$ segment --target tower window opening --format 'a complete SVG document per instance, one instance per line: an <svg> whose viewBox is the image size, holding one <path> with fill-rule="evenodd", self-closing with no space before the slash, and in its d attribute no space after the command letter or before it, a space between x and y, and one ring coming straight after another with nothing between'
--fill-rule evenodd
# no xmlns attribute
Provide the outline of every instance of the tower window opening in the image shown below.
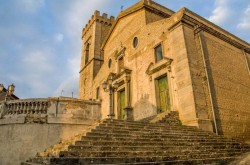
<svg viewBox="0 0 250 165"><path fill-rule="evenodd" d="M85 52L85 66L88 62L89 60L89 50L90 44L87 44Z"/></svg>
<svg viewBox="0 0 250 165"><path fill-rule="evenodd" d="M135 49L138 45L138 37L135 37L133 40L133 46Z"/></svg>
<svg viewBox="0 0 250 165"><path fill-rule="evenodd" d="M112 59L109 59L108 66L110 69L112 66Z"/></svg>

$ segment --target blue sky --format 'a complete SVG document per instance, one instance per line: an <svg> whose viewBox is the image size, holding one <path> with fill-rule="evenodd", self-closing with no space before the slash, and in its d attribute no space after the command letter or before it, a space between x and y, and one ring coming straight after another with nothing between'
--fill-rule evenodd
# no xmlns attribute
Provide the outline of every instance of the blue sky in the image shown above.
<svg viewBox="0 0 250 165"><path fill-rule="evenodd" d="M63 89L63 96L71 96L71 92L74 92L74 97L78 96L77 92L78 88L78 75L80 63L81 45L81 30L96 9L102 13L104 12L110 15L117 16L123 6L124 10L140 0L0 0L0 82L7 86L13 82L16 86L15 94L21 98L35 98L55 96L60 96ZM177 11L184 6L220 26L249 43L250 41L250 0L154 0L157 2L175 11Z"/></svg>

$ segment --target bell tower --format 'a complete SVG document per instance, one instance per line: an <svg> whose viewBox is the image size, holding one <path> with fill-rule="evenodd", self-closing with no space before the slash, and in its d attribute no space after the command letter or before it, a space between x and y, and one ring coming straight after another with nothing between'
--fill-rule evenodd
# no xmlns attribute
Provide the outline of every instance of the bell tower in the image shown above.
<svg viewBox="0 0 250 165"><path fill-rule="evenodd" d="M83 29L82 32L82 51L81 60L80 71L79 94L79 98L82 99L88 100L94 98L92 91L93 81L103 63L103 59L101 51L101 46L112 25L115 19L112 15L109 19L107 14L105 13L104 12L101 16L99 11L95 11L91 18Z"/></svg>

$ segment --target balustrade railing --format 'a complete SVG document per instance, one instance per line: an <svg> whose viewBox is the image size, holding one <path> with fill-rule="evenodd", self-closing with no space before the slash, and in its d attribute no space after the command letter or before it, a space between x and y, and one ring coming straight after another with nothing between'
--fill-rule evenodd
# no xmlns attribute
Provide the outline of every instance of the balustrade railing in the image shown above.
<svg viewBox="0 0 250 165"><path fill-rule="evenodd" d="M66 98L60 97L54 98L56 97L52 98L48 98L26 99L12 100L4 101L0 101L0 119L3 119L19 117L19 119L22 119L22 117L28 117L36 119L40 117L42 118L45 117L57 117L59 118L63 116L66 117L75 116L79 114L79 118L84 118L84 119L88 118L93 119L99 119L101 115L99 112L100 112L100 102L92 101L87 101L74 98Z"/></svg>
<svg viewBox="0 0 250 165"><path fill-rule="evenodd" d="M8 101L7 104L7 115L24 114L47 114L47 110L49 105L49 100L45 99L36 99L32 100L28 99L30 100L22 100Z"/></svg>

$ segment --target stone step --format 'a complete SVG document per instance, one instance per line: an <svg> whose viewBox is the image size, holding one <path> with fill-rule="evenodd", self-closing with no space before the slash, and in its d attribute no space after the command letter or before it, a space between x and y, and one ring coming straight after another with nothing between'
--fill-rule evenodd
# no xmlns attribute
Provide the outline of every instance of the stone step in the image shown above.
<svg viewBox="0 0 250 165"><path fill-rule="evenodd" d="M194 137L193 138L198 140L199 139L204 138L204 141L217 139L222 141L222 142L226 141L227 142L238 142L238 141L234 139L229 139L222 137L224 136L213 135L215 134L203 135L202 133L200 137L199 134L193 133L194 134L190 134L182 133L184 134L178 133L179 134L167 133L163 132L163 133L159 135L163 135L163 137L170 137L165 140L169 140L169 138L176 138L176 136L178 136L177 140L178 139L182 140L179 137L179 135L185 139L189 139L190 137ZM122 133L114 133L106 131L106 133L101 131L92 131L88 133L88 137L89 135L90 137L96 135L94 136L98 135L100 137L105 134L106 135L108 135L104 137L111 137L111 135L115 135L114 136ZM148 136L154 137L155 136L163 138L162 137L157 134L150 134L145 131L145 137ZM125 137L128 136L137 135L136 131L135 133L126 134ZM198 138L194 138L195 136ZM121 135L117 135L119 136Z"/></svg>
<svg viewBox="0 0 250 165"><path fill-rule="evenodd" d="M87 137L89 135L95 136L94 135L98 136L102 136L105 135L118 137L121 136L125 136L129 137L130 136L134 136L138 137L138 136L160 137L184 136L192 137L195 136L199 136L208 138L211 137L215 137L215 135L204 133L199 133L195 134L191 132L186 133L180 132L152 132L154 133L145 130L145 131L141 132L143 131L132 132L128 131L127 132L121 131L122 132L116 131L112 131L108 132L95 130L96 131L92 130L92 131L87 133ZM220 138L218 135L217 138Z"/></svg>
<svg viewBox="0 0 250 165"><path fill-rule="evenodd" d="M124 127L135 127L142 128L146 127L151 128L162 128L179 129L188 129L192 130L192 129L194 130L198 127L190 126L179 126L173 125L173 126L162 123L145 123L139 124L141 123L136 123L120 122L104 122L98 125L103 126L107 126Z"/></svg>
<svg viewBox="0 0 250 165"><path fill-rule="evenodd" d="M133 136L114 136L109 134L105 135L94 135L88 134L88 135L84 137L83 136L81 140L107 140L120 141L124 141L128 140L133 141L149 141L153 142L158 141L166 141L166 140L170 141L175 138L178 140L192 140L194 141L203 139L207 141L212 140L218 140L218 141L222 140L221 138L217 137L212 137L205 139L204 138L206 137L198 136L194 136L196 135L190 136L183 135L179 137L175 135L171 135L153 136Z"/></svg>
<svg viewBox="0 0 250 165"><path fill-rule="evenodd" d="M123 157L127 156L129 157L136 156L134 157L145 156L150 156L148 157L155 156L162 156L175 157L179 157L179 155L184 154L186 159L187 158L202 158L202 156L200 155L207 154L207 157L211 157L216 158L216 156L224 157L225 156L233 156L242 154L241 150L233 149L235 150L212 149L214 150L196 150L192 149L190 150L182 150L178 152L177 151L173 152L169 151L118 151L120 152L114 151L88 151L84 152L78 151L64 151L60 152L59 156L62 157L118 157L123 156Z"/></svg>
<svg viewBox="0 0 250 165"><path fill-rule="evenodd" d="M155 125L159 124L164 125L164 123L153 123L146 121L136 121L128 120L114 119L110 120L112 119L106 119L101 122L103 123L123 123L136 124L140 125L140 124L144 125L143 124L145 125L146 124L154 125L157 124Z"/></svg>
<svg viewBox="0 0 250 165"><path fill-rule="evenodd" d="M147 157L139 156L141 157L108 157L110 158L104 157L92 157L72 158L50 158L50 162L54 165L80 165L101 164L131 164L129 165L136 164L144 164L142 165L151 164L165 164L178 165L182 165L187 164L185 165L198 164L219 164L217 163L224 164L228 164L228 162L232 161L238 158L239 157L220 157L216 158L196 159L192 158L194 159L189 158L188 160L186 159L175 159L176 157L157 156ZM42 159L38 158L34 158L36 162L40 162L40 164L45 164ZM20 164L23 165L37 165L37 163L27 162ZM181 155L180 158L182 157Z"/></svg>
<svg viewBox="0 0 250 165"><path fill-rule="evenodd" d="M91 143L98 144L117 144L115 145L124 144L134 145L147 144L155 144L174 145L188 145L192 144L207 145L236 145L247 148L250 148L249 146L243 145L240 143L228 141L222 141L219 139L209 139L211 140L203 139L150 139L146 140L142 138L132 139L120 138L101 138L97 137L93 138L89 137L85 137L80 141L76 141L75 145L87 143L93 144Z"/></svg>
<svg viewBox="0 0 250 165"><path fill-rule="evenodd" d="M214 133L208 132L195 128L184 128L176 127L178 128L166 127L154 127L146 126L142 127L132 126L127 126L117 125L119 126L113 125L108 125L110 126L101 124L95 128L98 130L102 129L107 130L119 130L132 131L147 130L152 132L156 131L160 132L169 131L181 131L185 132L202 133L206 133L215 135Z"/></svg>
<svg viewBox="0 0 250 165"><path fill-rule="evenodd" d="M123 145L132 146L145 146L156 145L161 146L165 145L172 146L180 146L184 145L189 146L198 145L202 145L206 146L210 145L215 146L238 146L246 148L248 148L247 146L240 144L242 143L232 142L228 142L214 141L208 142L202 141L198 141L194 142L193 140L186 141L188 140L178 140L174 139L176 140L165 141L161 141L151 142L145 141L141 142L135 141L111 141L113 140L107 141L93 141L87 140L77 141L76 140L75 145L79 146L88 145L101 146L99 145L110 146L125 146Z"/></svg>
<svg viewBox="0 0 250 165"><path fill-rule="evenodd" d="M91 162L86 162L86 159L81 159L78 161L82 164L90 164L88 163L97 164L117 164L119 163L121 165L127 164L134 165L146 165L148 164L153 165L151 164L158 165L168 164L175 165L185 165L198 164L196 165L206 164L208 165L208 162L210 165L212 161L213 162L212 164L214 165L215 163L218 164L218 162L225 164L226 164L231 161L236 159L238 157L227 157L215 158L197 159L184 159L182 160L173 158L165 157L135 157L137 158L131 157L132 158L127 157L129 158L120 158L116 159L116 158L110 160L110 159L105 158L97 160L97 161L93 159L92 160ZM130 163L125 163L128 162Z"/></svg>
<svg viewBox="0 0 250 165"><path fill-rule="evenodd" d="M167 133L171 132L180 133L190 133L194 134L194 131L188 130L182 130L166 129L147 129L137 128L135 129L123 128L120 127L118 128L112 127L114 128L106 127L97 127L97 128L92 130L91 132L109 132L126 133L134 132L137 133ZM214 135L216 134L208 132L202 131L196 131L196 133L206 135Z"/></svg>
<svg viewBox="0 0 250 165"><path fill-rule="evenodd" d="M144 122L154 123L158 123L163 120L167 122L168 124L175 125L181 125L181 121L179 119L179 113L176 111L171 111L169 112L164 112L150 117L142 119L141 121Z"/></svg>
<svg viewBox="0 0 250 165"><path fill-rule="evenodd" d="M95 146L86 145L82 146L70 146L68 147L68 151L77 151L81 152L92 151L100 151L104 152L109 151L118 151L116 152L125 151L154 151L158 152L162 151L167 152L165 151L172 152L176 152L189 150L194 150L207 151L217 149L232 151L232 150L243 151L244 149L238 146L203 146L199 145L189 146L158 146L154 145L150 146Z"/></svg>
<svg viewBox="0 0 250 165"><path fill-rule="evenodd" d="M133 132L138 133L136 132L149 133L163 133L176 132L176 133L199 134L215 136L223 137L224 136L217 135L213 133L209 132L201 131L203 130L194 131L190 130L172 129L161 129L143 128L131 128L117 127L119 128L113 127L103 127L105 126L99 127L99 126L95 129L90 132L118 132L120 133L125 132L123 133L131 132L131 133Z"/></svg>
<svg viewBox="0 0 250 165"><path fill-rule="evenodd" d="M103 121L101 124L111 125L109 124L120 126L118 125L129 126L136 126L140 127L145 126L160 127L181 127L181 125L171 125L163 123L150 123L138 122L122 121L118 121L114 120L116 121ZM184 127L186 127L185 125Z"/></svg>

